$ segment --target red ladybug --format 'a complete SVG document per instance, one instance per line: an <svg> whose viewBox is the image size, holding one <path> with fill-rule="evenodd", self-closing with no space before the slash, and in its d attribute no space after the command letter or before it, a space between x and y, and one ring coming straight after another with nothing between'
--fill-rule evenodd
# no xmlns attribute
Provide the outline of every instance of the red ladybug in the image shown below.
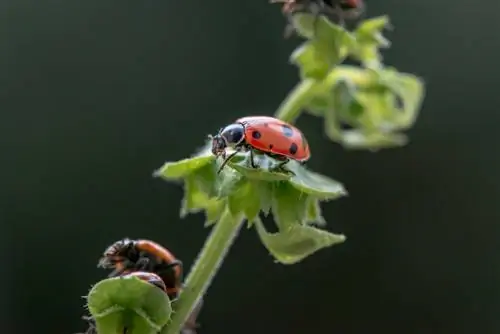
<svg viewBox="0 0 500 334"><path fill-rule="evenodd" d="M154 273L141 271L135 271L127 273L119 277L127 278L128 277L136 277L153 285L159 288L166 293L167 293L167 288L164 282L161 278L161 277Z"/></svg>
<svg viewBox="0 0 500 334"><path fill-rule="evenodd" d="M175 299L182 288L182 274L183 276L182 263L172 253L160 245L150 240L133 240L126 238L116 242L107 248L99 262L98 267L111 268L115 270L108 276L112 277L133 271L145 271L155 273L162 279L165 284L167 293L171 299Z"/></svg>
<svg viewBox="0 0 500 334"><path fill-rule="evenodd" d="M291 159L301 162L306 162L310 157L310 151L308 143L306 139L300 130L293 126L273 117L263 116L253 116L239 119L234 123L222 128L216 136L212 137L212 153L216 156L222 156L224 160L219 170L219 173L228 161L237 153L241 151L250 151L250 161L253 168L257 168L254 159L253 150L263 152L281 161L277 168L281 167ZM226 149L229 147L233 148L235 152L226 157Z"/></svg>

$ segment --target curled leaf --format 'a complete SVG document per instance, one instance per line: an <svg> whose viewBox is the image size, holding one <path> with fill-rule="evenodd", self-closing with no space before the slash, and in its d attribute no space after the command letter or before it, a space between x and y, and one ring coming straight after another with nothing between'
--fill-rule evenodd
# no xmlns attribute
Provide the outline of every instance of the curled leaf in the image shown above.
<svg viewBox="0 0 500 334"><path fill-rule="evenodd" d="M305 223L307 224L314 225L321 227L325 226L326 222L322 214L320 205L320 201L316 198L309 196L307 200L307 208L306 219Z"/></svg>
<svg viewBox="0 0 500 334"><path fill-rule="evenodd" d="M261 221L257 220L255 224L258 234L262 242L268 250L273 256L277 262L290 265L299 262L319 250L325 248L344 242L347 238L343 235L338 235L306 225L294 225L285 231L281 231L277 233L271 233L267 232Z"/></svg>
<svg viewBox="0 0 500 334"><path fill-rule="evenodd" d="M126 327L127 333L140 334L156 334L168 321L172 312L170 301L166 293L165 293L157 287L135 277L113 277L98 282L90 291L87 298L87 303L90 313L95 321L98 333L101 334L111 334L122 333Z"/></svg>
<svg viewBox="0 0 500 334"><path fill-rule="evenodd" d="M381 66L382 58L379 49L382 48L386 48L390 47L390 41L382 35L382 30L391 27L388 16L382 16L363 21L353 33L356 42L352 50L352 54L367 67L375 68Z"/></svg>
<svg viewBox="0 0 500 334"><path fill-rule="evenodd" d="M391 68L367 69L357 69L350 66L339 66L333 70L323 82L322 87L315 90L313 98L309 99L306 109L317 116L324 117L326 134L333 141L337 142L350 149L366 149L373 150L401 146L407 144L407 138L401 131L411 126L415 121L423 100L424 90L422 81L415 76L405 73L401 73ZM347 125L351 129L343 129Z"/></svg>

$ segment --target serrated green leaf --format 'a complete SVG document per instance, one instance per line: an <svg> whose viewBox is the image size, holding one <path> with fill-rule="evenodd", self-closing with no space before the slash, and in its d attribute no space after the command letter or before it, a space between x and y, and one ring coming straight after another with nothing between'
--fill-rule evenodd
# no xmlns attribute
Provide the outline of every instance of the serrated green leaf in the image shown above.
<svg viewBox="0 0 500 334"><path fill-rule="evenodd" d="M321 40L327 44L334 44L341 56L345 57L350 46L354 45L355 40L353 35L342 27L333 23L324 16L318 16L313 14L302 12L297 12L291 16L291 22L298 35L308 40L317 39Z"/></svg>
<svg viewBox="0 0 500 334"><path fill-rule="evenodd" d="M272 209L274 221L280 230L284 231L290 228L294 225L304 223L307 213L307 201L308 195L294 187L289 182L276 182L273 186L273 194Z"/></svg>
<svg viewBox="0 0 500 334"><path fill-rule="evenodd" d="M314 225L319 226L325 226L326 222L322 214L320 205L320 201L312 196L309 196L307 200L307 207L306 224Z"/></svg>
<svg viewBox="0 0 500 334"><path fill-rule="evenodd" d="M226 202L215 197L210 197L198 187L194 174L185 179L184 197L182 203L180 215L183 219L188 213L196 213L200 211L205 211L206 221L205 226L209 226L217 221L222 213Z"/></svg>
<svg viewBox="0 0 500 334"><path fill-rule="evenodd" d="M153 175L156 177L160 177L167 180L172 180L184 178L190 174L195 172L201 168L213 162L215 158L209 151L203 150L197 155L193 157L175 162L169 162L165 163L162 167L155 171Z"/></svg>
<svg viewBox="0 0 500 334"><path fill-rule="evenodd" d="M256 220L255 225L259 236L264 245L273 256L277 262L288 265L297 263L321 249L341 243L345 241L345 236L335 234L306 225L294 225L285 231L281 231L277 233L268 233L260 220Z"/></svg>
<svg viewBox="0 0 500 334"><path fill-rule="evenodd" d="M153 334L158 332L168 321L172 312L170 301L166 293L165 293L157 287L135 277L123 276L105 279L99 282L92 288L87 297L88 308L92 316L95 320L99 334L114 334L123 332L123 328L127 328L127 333L142 334Z"/></svg>
<svg viewBox="0 0 500 334"><path fill-rule="evenodd" d="M260 210L260 199L257 192L254 188L253 183L247 179L245 182L240 184L238 190L232 193L228 198L228 207L232 215L235 216L239 214L244 213L246 218L249 222L253 220L258 214Z"/></svg>
<svg viewBox="0 0 500 334"><path fill-rule="evenodd" d="M212 163L207 164L202 167L197 169L192 175L193 176L197 186L200 190L204 192L210 197L216 197L219 191L217 181L218 179L216 171L216 165L213 160Z"/></svg>
<svg viewBox="0 0 500 334"><path fill-rule="evenodd" d="M323 200L330 199L335 199L347 195L347 192L341 183L327 177L308 170L305 167L294 161L290 161L287 166L295 175L290 179L289 183L298 190L307 194Z"/></svg>
<svg viewBox="0 0 500 334"><path fill-rule="evenodd" d="M391 28L390 20L388 16L381 16L362 21L355 30L354 33L355 37L362 42L369 43L374 43L379 45L382 47L390 47L390 42L381 34L382 30Z"/></svg>
<svg viewBox="0 0 500 334"><path fill-rule="evenodd" d="M235 192L239 191L240 187L248 181L242 176L242 174L231 168L224 168L220 174L219 173L219 178L217 182L218 196L219 198L227 197Z"/></svg>

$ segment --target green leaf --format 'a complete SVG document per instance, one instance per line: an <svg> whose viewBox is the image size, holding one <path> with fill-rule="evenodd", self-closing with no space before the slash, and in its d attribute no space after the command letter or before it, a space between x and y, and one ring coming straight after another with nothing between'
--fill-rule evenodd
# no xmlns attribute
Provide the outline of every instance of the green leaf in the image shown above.
<svg viewBox="0 0 500 334"><path fill-rule="evenodd" d="M190 158L181 160L176 162L169 162L165 163L162 167L155 171L153 175L156 177L160 177L167 180L171 180L180 179L185 177L195 172L201 168L206 166L211 163L215 159L210 150L209 151L206 147L194 156Z"/></svg>
<svg viewBox="0 0 500 334"><path fill-rule="evenodd" d="M295 175L290 180L290 184L298 190L307 194L323 200L329 199L329 200L338 198L347 195L347 191L341 183L332 179L314 172L310 171L295 161L290 161L287 166Z"/></svg>
<svg viewBox="0 0 500 334"><path fill-rule="evenodd" d="M326 76L330 68L335 63L329 56L328 52L325 52L321 47L321 42L314 42L308 41L294 51L291 57L291 62L300 67L302 79L309 78L320 80Z"/></svg>
<svg viewBox="0 0 500 334"><path fill-rule="evenodd" d="M292 184L285 182L278 182L273 185L273 193L272 210L274 219L279 229L284 231L297 224L302 224L305 220L307 213L307 203L308 195L294 187Z"/></svg>
<svg viewBox="0 0 500 334"><path fill-rule="evenodd" d="M257 191L255 190L254 183L248 180L240 184L238 191L233 192L228 198L228 207L230 211L233 216L243 213L248 221L251 222L258 216L260 209L261 205L259 196Z"/></svg>
<svg viewBox="0 0 500 334"><path fill-rule="evenodd" d="M292 174L284 170L275 170L278 162L267 155L254 153L254 162L258 167L257 169L251 166L250 152L237 154L227 165L239 172L245 177L252 180L269 181L279 181L291 179Z"/></svg>
<svg viewBox="0 0 500 334"><path fill-rule="evenodd" d="M324 116L324 115L328 108L328 102L326 97L322 95L317 95L313 97L312 97L307 104L306 109L307 112L315 116L320 117Z"/></svg>
<svg viewBox="0 0 500 334"><path fill-rule="evenodd" d="M247 181L243 176L243 175L232 168L224 168L220 174L217 185L218 191L218 197L222 198L230 196L233 192L239 191L240 186L246 183Z"/></svg>
<svg viewBox="0 0 500 334"><path fill-rule="evenodd" d="M309 196L307 200L307 209L306 224L321 226L321 227L326 225L326 222L322 214L320 205L320 201L312 196Z"/></svg>
<svg viewBox="0 0 500 334"><path fill-rule="evenodd" d="M389 17L383 16L363 21L353 33L356 40L356 44L351 53L366 66L369 67L377 67L381 65L382 58L379 51L380 48L386 48L390 47L390 41L385 38L382 34L382 30L390 27Z"/></svg>
<svg viewBox="0 0 500 334"><path fill-rule="evenodd" d="M165 293L157 287L135 277L126 277L120 277L108 278L97 283L90 291L87 298L87 303L90 313L95 320L97 329L99 334L111 334L122 333L126 327L127 333L136 334L156 334L168 321L172 312L170 301L166 293Z"/></svg>
<svg viewBox="0 0 500 334"><path fill-rule="evenodd" d="M259 236L264 245L273 256L277 262L288 265L297 263L321 249L335 245L344 242L347 238L343 235L338 235L306 225L293 225L288 230L275 233L268 233L260 220L256 220L255 225Z"/></svg>
<svg viewBox="0 0 500 334"><path fill-rule="evenodd" d="M206 220L205 226L209 226L217 221L223 212L225 205L225 201L214 197L209 197L206 192L203 192L198 185L196 181L196 176L191 175L185 179L184 197L182 204L180 215L183 219L188 213L196 213L205 210Z"/></svg>
<svg viewBox="0 0 500 334"><path fill-rule="evenodd" d="M344 187L338 182L310 171L292 159L283 166L281 161L275 159L266 154L253 152L253 160L257 167L252 167L251 158L252 152L238 152L218 174L222 161L218 159L197 167L184 176L185 192L181 212L182 219L189 213L204 211L206 216L206 226L210 226L219 220L226 207L232 216L244 216L250 227L261 211L265 214L269 213L272 207L278 227L285 229L294 224L303 224L314 218L320 225L322 220L321 216L308 216L309 205L308 197L312 196L316 199L321 200L334 199L346 194ZM197 156L191 159L201 159ZM178 164L173 162L170 166Z"/></svg>
<svg viewBox="0 0 500 334"><path fill-rule="evenodd" d="M254 189L255 189L257 195L260 199L260 208L264 215L268 215L271 209L273 198L273 190L274 183L273 183L262 181L253 180Z"/></svg>
<svg viewBox="0 0 500 334"><path fill-rule="evenodd" d="M425 94L425 89L423 81L417 76L405 73L401 73L393 69L385 69L387 70L377 72L380 84L388 88L396 96L392 101L394 113L392 119L394 126L400 129L405 129L411 127L415 122L421 107ZM401 101L401 107L395 103L396 97Z"/></svg>
<svg viewBox="0 0 500 334"><path fill-rule="evenodd" d="M301 68L301 75L302 79L309 78L320 80L324 78L332 67L342 62L348 54L350 49L355 46L355 41L353 36L343 28L330 22L329 20L322 16L318 16L306 13L297 13L292 16L292 23L299 35L309 39L291 54L290 61Z"/></svg>

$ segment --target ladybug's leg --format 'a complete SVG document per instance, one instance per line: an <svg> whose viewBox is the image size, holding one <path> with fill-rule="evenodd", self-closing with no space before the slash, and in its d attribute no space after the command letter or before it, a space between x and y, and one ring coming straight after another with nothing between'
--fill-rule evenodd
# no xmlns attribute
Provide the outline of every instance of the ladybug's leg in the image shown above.
<svg viewBox="0 0 500 334"><path fill-rule="evenodd" d="M224 159L218 171L217 172L218 175L223 169L229 160L233 157L239 152L236 150Z"/></svg>
<svg viewBox="0 0 500 334"><path fill-rule="evenodd" d="M129 261L124 261L125 264L121 265L123 266L115 267L115 269L107 276L110 277L115 277L121 275L129 266Z"/></svg>
<svg viewBox="0 0 500 334"><path fill-rule="evenodd" d="M254 157L254 151L251 147L250 149L250 163L253 169L254 168L258 168L259 167L255 164Z"/></svg>
<svg viewBox="0 0 500 334"><path fill-rule="evenodd" d="M275 168L277 170L278 170L282 169L284 165L290 161L287 157L286 159L285 159L277 164Z"/></svg>
<svg viewBox="0 0 500 334"><path fill-rule="evenodd" d="M178 260L175 260L170 263L162 263L161 266L158 271L158 273L161 277L164 274L171 274L173 268L179 266L182 274L183 263L182 262ZM182 277L177 278L182 281Z"/></svg>

